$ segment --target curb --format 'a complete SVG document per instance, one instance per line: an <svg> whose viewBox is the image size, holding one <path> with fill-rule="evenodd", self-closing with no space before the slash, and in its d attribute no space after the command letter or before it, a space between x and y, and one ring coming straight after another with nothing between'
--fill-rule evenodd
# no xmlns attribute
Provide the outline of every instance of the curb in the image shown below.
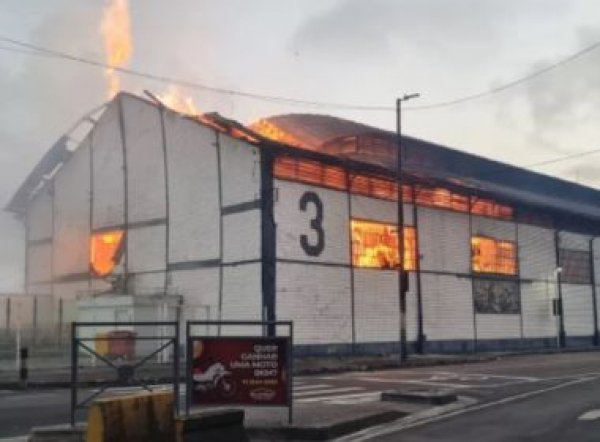
<svg viewBox="0 0 600 442"><path fill-rule="evenodd" d="M327 424L303 427L299 426L265 427L250 427L245 429L249 437L265 440L279 441L282 440L328 440L357 432L365 429L395 421L407 415L407 413L392 410L376 412L357 418Z"/></svg>

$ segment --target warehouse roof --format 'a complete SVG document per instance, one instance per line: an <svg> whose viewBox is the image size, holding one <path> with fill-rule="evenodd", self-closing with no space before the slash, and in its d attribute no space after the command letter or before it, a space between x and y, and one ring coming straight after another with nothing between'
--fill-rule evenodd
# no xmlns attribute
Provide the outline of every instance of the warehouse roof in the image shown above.
<svg viewBox="0 0 600 442"><path fill-rule="evenodd" d="M561 211L577 213L596 220L600 220L600 191L578 184L503 163L412 137L402 136L402 146L404 153L403 171L414 176L452 182L461 186L492 194L502 198ZM397 141L395 133L331 116L308 114L289 114L262 119L249 127L264 135L284 133L290 139L301 140L303 148L382 166L391 171L395 170Z"/></svg>
<svg viewBox="0 0 600 442"><path fill-rule="evenodd" d="M402 136L404 158L403 171L415 177L446 182L492 195L505 200L581 215L591 220L600 220L600 191L581 185L502 163L408 136ZM235 121L224 118L217 114L206 114L196 122L235 136L246 139L258 145L285 148L294 147L312 151L318 156L325 155L360 165L393 173L395 166L395 156L397 139L395 133L359 123L330 116L307 114L294 114L271 117L259 121L249 126L251 131ZM65 139L63 136L48 152L30 174L8 204L7 210L18 213L23 213L32 194L62 163L68 160L71 153L65 146ZM155 107L156 103L135 97Z"/></svg>

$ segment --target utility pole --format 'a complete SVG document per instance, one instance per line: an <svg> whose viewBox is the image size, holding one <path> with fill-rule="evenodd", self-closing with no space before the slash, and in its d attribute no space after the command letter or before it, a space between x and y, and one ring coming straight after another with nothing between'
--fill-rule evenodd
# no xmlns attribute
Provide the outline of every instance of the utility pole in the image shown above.
<svg viewBox="0 0 600 442"><path fill-rule="evenodd" d="M398 246L399 263L398 268L398 285L399 307L400 348L400 363L407 361L406 316L406 294L408 290L408 274L405 270L404 247L404 214L402 178L403 153L402 144L402 137L401 112L402 102L419 97L417 92L412 94L406 94L402 97L396 99L396 117L397 139L396 166L397 196L397 224Z"/></svg>

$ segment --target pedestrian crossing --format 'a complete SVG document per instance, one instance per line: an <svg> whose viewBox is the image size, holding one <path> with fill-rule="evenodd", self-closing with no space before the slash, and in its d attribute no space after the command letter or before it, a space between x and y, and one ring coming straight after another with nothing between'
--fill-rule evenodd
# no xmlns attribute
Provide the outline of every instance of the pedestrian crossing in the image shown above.
<svg viewBox="0 0 600 442"><path fill-rule="evenodd" d="M376 402L380 400L381 391L376 391L359 386L343 386L324 383L312 383L302 380L303 381L294 380L293 385L293 395L294 403L298 404L305 403L322 403L334 405L346 405L362 403ZM139 386L127 386L125 387L118 387L107 390L112 394L125 394L135 392L144 391L143 387ZM171 390L173 385L167 384L151 386L151 390ZM185 396L185 385L180 383L180 394ZM98 392L100 389L94 389L89 392Z"/></svg>
<svg viewBox="0 0 600 442"><path fill-rule="evenodd" d="M333 405L349 405L353 404L375 402L380 400L381 391L374 391L358 386L337 386L329 384L315 384L305 383L301 381L294 381L293 388L293 396L295 404L323 403Z"/></svg>

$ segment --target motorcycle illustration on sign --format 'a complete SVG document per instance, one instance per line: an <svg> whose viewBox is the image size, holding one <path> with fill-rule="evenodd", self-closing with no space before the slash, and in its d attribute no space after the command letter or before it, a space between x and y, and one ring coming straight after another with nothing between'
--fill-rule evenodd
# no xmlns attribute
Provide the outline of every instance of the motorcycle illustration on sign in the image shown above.
<svg viewBox="0 0 600 442"><path fill-rule="evenodd" d="M193 339L193 357L191 369L191 392L193 404L271 405L287 405L289 400L288 367L288 338L272 337L199 337Z"/></svg>

